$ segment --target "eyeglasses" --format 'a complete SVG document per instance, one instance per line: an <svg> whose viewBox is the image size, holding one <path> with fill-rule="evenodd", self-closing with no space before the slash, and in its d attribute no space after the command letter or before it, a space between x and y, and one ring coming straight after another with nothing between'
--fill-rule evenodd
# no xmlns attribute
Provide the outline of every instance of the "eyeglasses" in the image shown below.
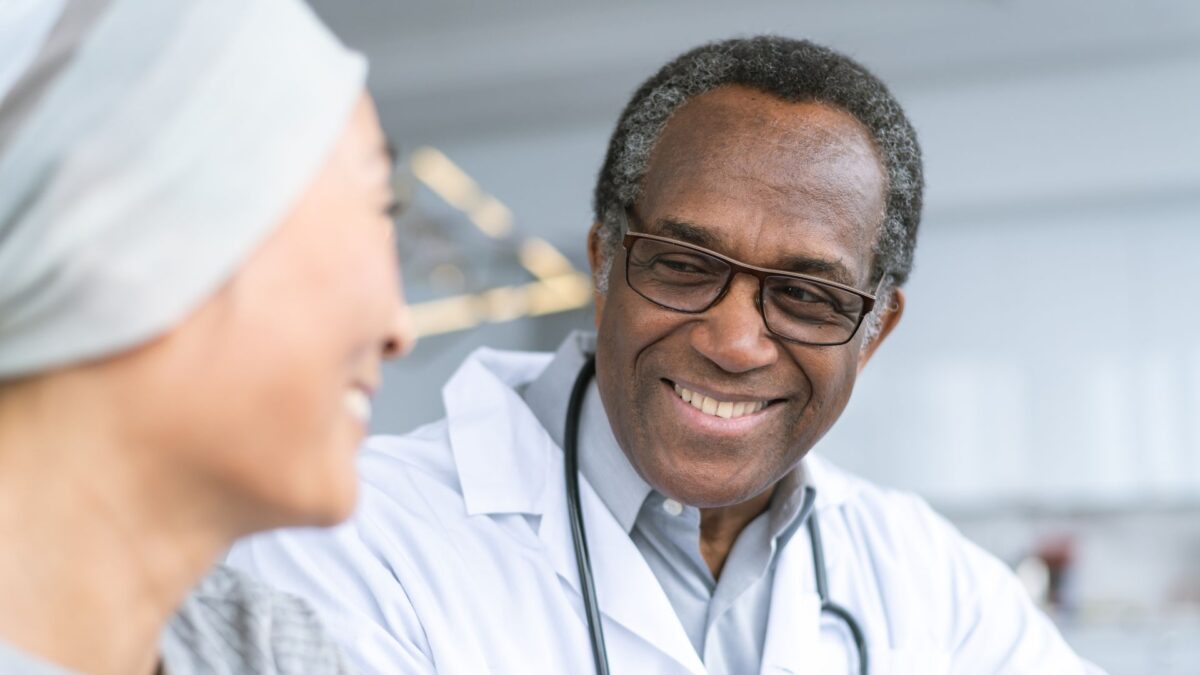
<svg viewBox="0 0 1200 675"><path fill-rule="evenodd" d="M626 222L623 244L627 254L625 277L630 288L649 301L666 309L691 314L703 313L719 303L727 293L735 274L744 273L759 279L759 291L756 302L768 331L787 341L816 346L831 346L844 344L851 340L877 300L875 296L842 284L806 275L748 265L703 247L660 236L630 232Z"/></svg>

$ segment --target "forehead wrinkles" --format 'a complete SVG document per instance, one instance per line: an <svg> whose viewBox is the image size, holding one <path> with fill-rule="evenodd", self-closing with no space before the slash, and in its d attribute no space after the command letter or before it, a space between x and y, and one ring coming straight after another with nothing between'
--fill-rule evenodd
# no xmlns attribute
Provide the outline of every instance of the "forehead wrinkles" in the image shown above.
<svg viewBox="0 0 1200 675"><path fill-rule="evenodd" d="M828 215L877 226L884 219L886 177L868 133L853 117L835 108L819 103L790 103L744 87L725 87L702 95L685 104L667 125L651 157L642 188L645 195L677 193L691 189L747 191L775 202L772 207L785 211L824 211Z"/></svg>

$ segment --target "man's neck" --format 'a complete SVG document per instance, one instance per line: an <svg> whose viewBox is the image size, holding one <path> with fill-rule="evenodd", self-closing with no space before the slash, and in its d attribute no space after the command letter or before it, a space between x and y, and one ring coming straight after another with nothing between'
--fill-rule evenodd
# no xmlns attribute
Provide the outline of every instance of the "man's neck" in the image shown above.
<svg viewBox="0 0 1200 675"><path fill-rule="evenodd" d="M762 493L745 502L725 507L700 509L701 514L700 533L700 551L714 577L719 579L721 571L736 540L746 526L769 507L776 486L772 486Z"/></svg>
<svg viewBox="0 0 1200 675"><path fill-rule="evenodd" d="M0 565L0 641L59 666L102 675L155 673L158 662L161 631L190 589L202 577L232 539L200 527L204 520L162 473L150 467L130 468L119 450L101 436L88 438L72 425L31 424L10 414L0 416L0 537L5 549Z"/></svg>

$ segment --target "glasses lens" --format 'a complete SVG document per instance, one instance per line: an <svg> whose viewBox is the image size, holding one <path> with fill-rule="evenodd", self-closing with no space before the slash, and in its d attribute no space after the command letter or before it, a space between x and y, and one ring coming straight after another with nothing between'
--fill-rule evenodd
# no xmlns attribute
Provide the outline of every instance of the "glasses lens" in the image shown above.
<svg viewBox="0 0 1200 675"><path fill-rule="evenodd" d="M653 302L677 310L692 312L704 310L719 296L730 273L730 268L725 262L696 250L666 242L638 238L629 249L626 270L627 280L631 288Z"/></svg>
<svg viewBox="0 0 1200 675"><path fill-rule="evenodd" d="M849 340L857 329L865 308L864 299L860 296L844 290L801 279L781 276L770 276L764 280L764 316L770 330L786 338L810 344L839 344Z"/></svg>

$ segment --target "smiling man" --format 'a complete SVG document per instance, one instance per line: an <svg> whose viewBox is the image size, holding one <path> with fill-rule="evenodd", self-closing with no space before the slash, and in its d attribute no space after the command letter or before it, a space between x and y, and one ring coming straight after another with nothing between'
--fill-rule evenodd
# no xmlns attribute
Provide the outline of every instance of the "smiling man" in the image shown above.
<svg viewBox="0 0 1200 675"><path fill-rule="evenodd" d="M570 335L554 356L478 351L444 388L447 419L403 437L375 438L363 455L364 499L353 522L335 531L274 533L238 545L230 561L317 602L350 654L369 672L510 673L946 673L1079 673L1091 668L1075 656L1002 564L966 541L916 497L872 486L810 453L847 405L855 379L900 320L920 215L923 170L914 130L882 83L849 58L810 43L779 38L759 38L710 44L680 56L642 86L622 114L599 176L588 248L596 285L596 333Z"/></svg>

